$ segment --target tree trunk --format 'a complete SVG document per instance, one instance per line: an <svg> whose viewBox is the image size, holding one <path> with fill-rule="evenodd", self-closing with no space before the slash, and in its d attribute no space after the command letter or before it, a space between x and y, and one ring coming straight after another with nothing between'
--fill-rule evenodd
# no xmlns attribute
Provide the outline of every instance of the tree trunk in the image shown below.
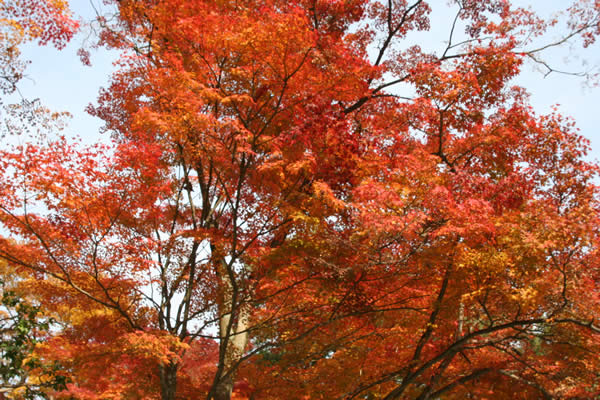
<svg viewBox="0 0 600 400"><path fill-rule="evenodd" d="M224 379L219 382L215 389L214 394L214 400L230 400L233 390L234 383L232 377L230 376Z"/></svg>
<svg viewBox="0 0 600 400"><path fill-rule="evenodd" d="M176 363L169 363L168 365L160 364L160 374L161 396L161 400L175 400L176 393L177 377L177 371L178 367Z"/></svg>
<svg viewBox="0 0 600 400"><path fill-rule="evenodd" d="M239 297L239 288L233 280L232 266L221 259L217 265L217 273L220 278L219 312L220 316L219 327L220 344L219 364L213 385L208 397L211 400L230 400L233 391L235 379L239 362L243 355L248 342L248 333L250 310L249 304L242 302Z"/></svg>

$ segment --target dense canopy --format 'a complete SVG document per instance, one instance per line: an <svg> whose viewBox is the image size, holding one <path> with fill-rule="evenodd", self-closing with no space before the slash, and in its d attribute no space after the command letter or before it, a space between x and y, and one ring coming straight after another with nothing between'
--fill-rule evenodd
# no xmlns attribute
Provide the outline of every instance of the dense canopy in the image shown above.
<svg viewBox="0 0 600 400"><path fill-rule="evenodd" d="M20 368L0 390L21 399L34 387L36 396L58 399L479 399L594 398L600 395L600 328L594 324L600 308L598 165L585 160L589 145L576 131L573 121L559 114L537 115L528 102L527 90L512 83L527 61L557 74L546 50L566 44L585 50L600 32L600 2L576 1L553 21L504 0L439 2L414 0L105 0L107 11L93 22L97 44L122 51L118 69L89 112L103 120L112 143L89 146L50 132L23 145L0 149L0 257L5 274L10 274L12 306L23 303L35 311L26 325L35 339L19 346ZM62 46L78 27L62 0L0 0L0 51L1 89L10 93L20 79L16 49L23 39ZM431 30L431 14L440 9L450 17L437 49L429 51L416 33ZM50 129L56 116L45 114L43 127ZM558 26L561 38L549 34Z"/></svg>

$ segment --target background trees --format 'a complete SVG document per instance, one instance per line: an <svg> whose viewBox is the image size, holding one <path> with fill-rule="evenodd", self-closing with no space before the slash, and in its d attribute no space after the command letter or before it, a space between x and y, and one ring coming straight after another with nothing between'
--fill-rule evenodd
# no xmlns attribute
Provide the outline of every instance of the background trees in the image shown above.
<svg viewBox="0 0 600 400"><path fill-rule="evenodd" d="M114 19L100 17L102 44L124 50L121 67L91 112L104 120L114 144L82 147L63 138L2 152L1 221L11 236L0 241L0 256L15 267L28 269L40 279L35 289L49 311L60 315L66 326L38 351L47 360L60 360L71 383L61 395L82 398L419 398L487 396L514 398L514 387L524 397L592 397L597 391L596 346L598 207L594 182L597 167L582 160L587 144L561 115L536 116L527 104L526 91L508 84L528 58L552 68L532 41L552 24L505 2L453 1L446 47L433 54L407 42L410 32L429 29L430 4L424 1L116 1ZM583 1L571 7L565 40L593 41L598 29L598 8Z"/></svg>
<svg viewBox="0 0 600 400"><path fill-rule="evenodd" d="M0 352L1 356L0 371L0 393L3 398L27 399L40 398L46 398L45 392L65 389L65 377L58 372L61 368L58 364L45 362L37 357L35 353L35 345L46 339L48 331L53 320L42 314L41 307L32 301L32 296L27 293L27 282L23 277L15 278L14 271L6 270L6 265L2 264L2 278L12 280L0 282L1 290L0 329Z"/></svg>

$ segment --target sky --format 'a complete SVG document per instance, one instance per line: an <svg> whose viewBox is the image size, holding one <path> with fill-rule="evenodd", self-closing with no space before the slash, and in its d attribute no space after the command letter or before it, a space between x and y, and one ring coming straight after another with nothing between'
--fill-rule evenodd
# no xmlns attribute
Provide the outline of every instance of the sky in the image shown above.
<svg viewBox="0 0 600 400"><path fill-rule="evenodd" d="M106 86L115 61L118 55L102 49L92 52L92 67L83 66L76 53L84 39L80 34L64 49L59 51L50 46L42 47L30 45L23 48L23 58L32 61L26 72L27 78L22 81L20 89L25 97L31 99L39 98L44 105L55 111L68 111L73 115L65 132L68 136L79 135L88 144L99 140L108 141L108 137L98 134L103 122L85 113L85 107L96 100L100 88ZM551 74L544 78L543 73L535 70L533 65L525 65L522 73L513 83L526 87L531 94L531 103L536 111L541 114L550 112L552 107L558 104L561 113L573 117L581 134L590 140L592 149L589 159L600 160L600 132L597 128L600 124L600 87L588 87L585 80L579 77L557 74ZM600 66L600 45L582 51L578 46L572 49L564 48L548 54L547 58L555 61L560 65L566 62L572 62L565 67L576 71L579 63L582 59L588 60L591 64ZM443 47L447 32L446 23L439 23L445 18L452 18L452 15L433 15L431 32L418 39L424 41L434 48ZM520 5L530 5L543 16L551 15L554 11L564 7L567 2L563 0L512 0ZM76 16L81 16L85 19L94 15L94 10L89 0L70 0L71 8ZM445 4L447 0L431 0L432 7L436 3ZM100 0L92 0L98 8ZM552 34L560 35L560 31Z"/></svg>

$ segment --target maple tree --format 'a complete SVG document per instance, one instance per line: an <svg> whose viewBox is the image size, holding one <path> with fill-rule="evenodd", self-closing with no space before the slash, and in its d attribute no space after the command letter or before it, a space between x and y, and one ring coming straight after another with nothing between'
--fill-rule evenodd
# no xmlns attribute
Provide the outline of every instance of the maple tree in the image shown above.
<svg viewBox="0 0 600 400"><path fill-rule="evenodd" d="M18 135L31 132L32 128L42 130L61 126L61 113L54 113L42 106L38 100L30 100L22 97L18 91L18 86L24 75L28 62L21 59L21 45L33 41L40 45L52 45L60 49L71 39L78 26L78 22L72 19L70 12L65 1L57 0L0 0L0 94L0 105L3 109L0 136L3 140L7 135ZM23 399L34 399L46 398L46 390L55 391L64 387L64 377L56 373L59 368L56 363L44 363L37 359L34 353L35 346L46 338L48 330L53 319L44 315L41 306L27 287L23 287L30 274L20 274L0 261L0 398ZM13 103L15 96L15 92L21 97L19 103Z"/></svg>
<svg viewBox="0 0 600 400"><path fill-rule="evenodd" d="M50 125L54 125L60 114L52 113L41 105L38 100L32 100L21 98L19 103L5 102L8 96L18 92L18 84L24 76L28 62L21 58L21 46L28 42L35 42L39 45L52 45L61 50L78 29L79 23L72 18L67 2L63 0L1 0L0 5L0 92L3 96L0 101L3 111L2 116L3 120L0 129L0 136L23 134L30 132L33 127L37 126L40 130L44 130Z"/></svg>
<svg viewBox="0 0 600 400"><path fill-rule="evenodd" d="M0 258L39 277L28 282L49 313L58 315L65 327L34 351L41 361L58 361L68 384L56 397L91 399L255 398L480 398L595 397L600 390L597 359L600 329L593 323L598 307L598 208L595 164L583 161L589 145L560 113L538 117L529 105L525 89L510 85L526 60L554 69L542 56L547 48L578 39L587 48L600 31L600 5L585 0L573 4L564 16L567 32L562 38L536 47L537 40L560 21L546 21L505 1L454 1L446 7L454 13L442 52L430 52L408 43L411 33L429 29L432 4L425 1L305 0L292 1L124 0L112 2L116 18L100 17L100 44L124 50L119 69L90 112L104 120L113 145L82 146L63 138L2 151L0 162L0 220L9 235L0 240Z"/></svg>

